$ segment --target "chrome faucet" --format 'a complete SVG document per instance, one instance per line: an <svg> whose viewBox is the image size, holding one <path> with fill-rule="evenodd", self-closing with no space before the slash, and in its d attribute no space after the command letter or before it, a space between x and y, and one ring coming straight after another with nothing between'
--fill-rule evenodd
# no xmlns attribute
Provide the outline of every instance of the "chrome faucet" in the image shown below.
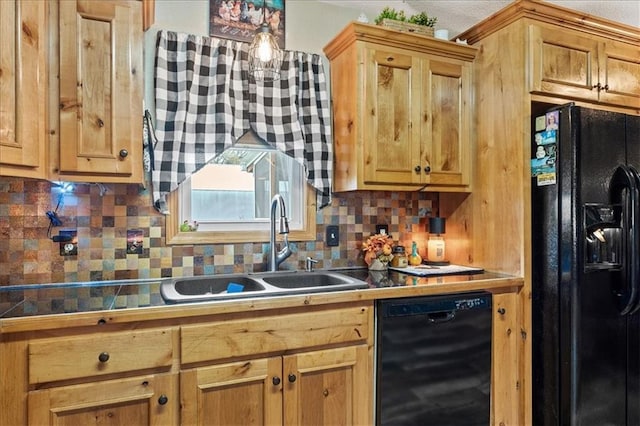
<svg viewBox="0 0 640 426"><path fill-rule="evenodd" d="M280 194L276 194L272 199L271 203L270 218L270 254L268 266L268 271L277 271L280 264L286 260L292 253L288 241L289 227L284 200ZM280 208L279 231L284 237L284 247L276 253L276 224L276 210L279 204Z"/></svg>

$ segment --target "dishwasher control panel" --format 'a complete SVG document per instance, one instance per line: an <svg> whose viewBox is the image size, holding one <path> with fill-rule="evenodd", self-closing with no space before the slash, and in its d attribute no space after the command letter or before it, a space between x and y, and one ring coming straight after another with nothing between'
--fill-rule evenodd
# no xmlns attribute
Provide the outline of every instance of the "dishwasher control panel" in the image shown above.
<svg viewBox="0 0 640 426"><path fill-rule="evenodd" d="M382 311L384 317L400 316L421 315L443 312L476 309L486 309L491 308L491 294L482 292L465 295L430 296L387 300L381 305Z"/></svg>

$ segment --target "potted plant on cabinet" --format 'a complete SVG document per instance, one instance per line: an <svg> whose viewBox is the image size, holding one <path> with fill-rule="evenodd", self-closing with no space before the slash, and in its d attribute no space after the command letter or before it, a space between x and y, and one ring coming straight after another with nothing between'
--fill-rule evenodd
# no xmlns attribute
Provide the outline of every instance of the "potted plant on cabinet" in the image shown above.
<svg viewBox="0 0 640 426"><path fill-rule="evenodd" d="M437 17L430 17L424 12L413 15L408 18L407 17L404 11L397 11L393 8L385 7L375 19L374 22L378 25L385 26L396 30L431 36L434 36L434 27L437 21Z"/></svg>

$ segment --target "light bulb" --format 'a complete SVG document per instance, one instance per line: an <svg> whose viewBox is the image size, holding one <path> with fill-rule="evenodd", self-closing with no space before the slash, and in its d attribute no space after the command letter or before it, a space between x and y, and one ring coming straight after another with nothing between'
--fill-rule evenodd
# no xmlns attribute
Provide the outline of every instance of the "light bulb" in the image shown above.
<svg viewBox="0 0 640 426"><path fill-rule="evenodd" d="M258 50L258 56L260 60L260 61L265 62L271 61L271 60L273 56L273 50L268 40L264 38L261 39L259 43Z"/></svg>

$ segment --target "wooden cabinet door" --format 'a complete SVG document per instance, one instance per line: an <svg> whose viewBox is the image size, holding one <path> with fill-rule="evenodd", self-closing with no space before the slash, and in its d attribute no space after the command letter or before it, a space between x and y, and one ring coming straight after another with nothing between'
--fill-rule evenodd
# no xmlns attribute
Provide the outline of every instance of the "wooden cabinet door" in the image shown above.
<svg viewBox="0 0 640 426"><path fill-rule="evenodd" d="M602 54L599 57L599 66L600 100L606 103L636 108L640 108L640 47L618 42L608 41L603 46Z"/></svg>
<svg viewBox="0 0 640 426"><path fill-rule="evenodd" d="M107 0L101 1L77 0L73 1L61 1L59 5L60 81L60 173L65 174L90 176L92 181L140 182L142 177L141 149L142 129L142 44L141 1L129 1Z"/></svg>
<svg viewBox="0 0 640 426"><path fill-rule="evenodd" d="M423 66L421 92L414 93L414 99L420 99L423 109L420 125L420 165L422 176L422 183L430 185L449 185L464 186L470 183L471 143L471 135L470 130L472 101L471 72L471 64L457 61L449 61L442 59L429 59L423 61Z"/></svg>
<svg viewBox="0 0 640 426"><path fill-rule="evenodd" d="M272 357L197 368L181 372L181 386L182 424L189 425L282 425L282 387L284 382L282 376L282 357Z"/></svg>
<svg viewBox="0 0 640 426"><path fill-rule="evenodd" d="M2 0L0 6L0 175L40 178L46 177L45 157L46 153L46 68L46 44L47 29L46 20L47 2L39 1Z"/></svg>
<svg viewBox="0 0 640 426"><path fill-rule="evenodd" d="M594 101L598 100L598 58L599 41L555 28L549 28L533 25L530 29L530 45L531 91L567 97Z"/></svg>
<svg viewBox="0 0 640 426"><path fill-rule="evenodd" d="M366 49L365 98L363 128L363 163L365 184L387 183L394 184L420 183L421 174L413 169L418 166L419 152L418 142L419 128L411 123L419 121L420 106L416 99L412 99L412 93L420 92L420 62L413 57L393 50Z"/></svg>
<svg viewBox="0 0 640 426"><path fill-rule="evenodd" d="M322 350L288 356L284 356L284 403L285 425L365 425L372 424L372 415L373 389L367 345L362 344L343 348Z"/></svg>
<svg viewBox="0 0 640 426"><path fill-rule="evenodd" d="M179 415L178 404L178 381L177 374L168 374L164 375L154 375L58 387L28 392L28 410L29 424L42 426L46 425L67 426L98 424L126 426L137 425L169 425L178 424Z"/></svg>

